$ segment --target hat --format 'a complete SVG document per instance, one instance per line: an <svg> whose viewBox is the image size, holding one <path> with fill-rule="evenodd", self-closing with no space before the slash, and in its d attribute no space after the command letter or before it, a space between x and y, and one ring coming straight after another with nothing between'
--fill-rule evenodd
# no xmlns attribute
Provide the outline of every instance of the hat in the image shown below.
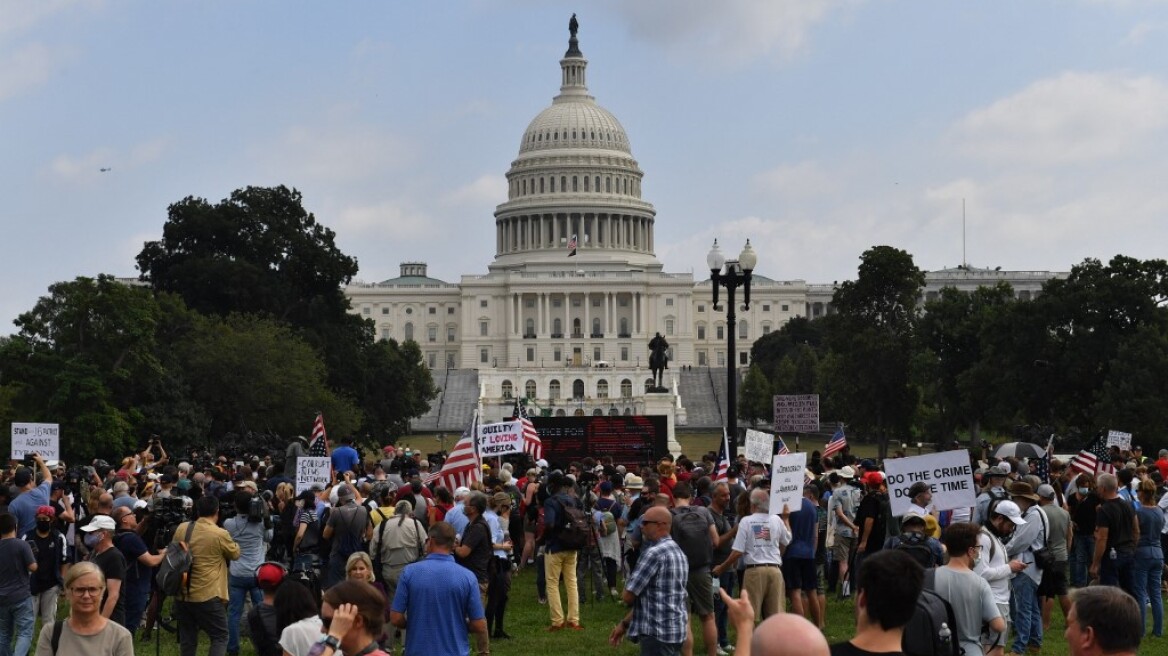
<svg viewBox="0 0 1168 656"><path fill-rule="evenodd" d="M1003 462L990 468L986 474L990 477L1003 477L1007 476L1011 473L1011 469L1008 463Z"/></svg>
<svg viewBox="0 0 1168 656"><path fill-rule="evenodd" d="M901 525L902 527L910 523L915 522L920 523L923 527L926 523L925 517L917 513L910 512L902 516L901 521Z"/></svg>
<svg viewBox="0 0 1168 656"><path fill-rule="evenodd" d="M52 491L64 490L68 490L68 484L64 481L53 481L51 488Z"/></svg>
<svg viewBox="0 0 1168 656"><path fill-rule="evenodd" d="M383 452L387 453L391 453L395 450L393 446L392 445L388 445L388 446L383 447Z"/></svg>
<svg viewBox="0 0 1168 656"><path fill-rule="evenodd" d="M850 466L845 466L836 472L839 477L845 479L853 479L855 476L855 469Z"/></svg>
<svg viewBox="0 0 1168 656"><path fill-rule="evenodd" d="M82 527L81 531L90 532L101 530L113 531L116 530L116 525L113 519L108 515L95 515L87 526Z"/></svg>
<svg viewBox="0 0 1168 656"><path fill-rule="evenodd" d="M641 490L644 486L642 477L632 474L627 476L625 482L625 487L631 490Z"/></svg>
<svg viewBox="0 0 1168 656"><path fill-rule="evenodd" d="M484 463L481 468L485 471L489 471L491 468L492 467L488 464Z"/></svg>
<svg viewBox="0 0 1168 656"><path fill-rule="evenodd" d="M286 574L286 570L283 566L276 563L268 562L262 564L257 568L255 577L257 586L264 590L270 591L276 588L283 580Z"/></svg>
<svg viewBox="0 0 1168 656"><path fill-rule="evenodd" d="M875 462L871 459L863 459L859 464L860 468L868 470L876 470L877 466Z"/></svg>
<svg viewBox="0 0 1168 656"><path fill-rule="evenodd" d="M336 492L338 501L342 502L354 499L354 493L351 487L346 484L338 485Z"/></svg>
<svg viewBox="0 0 1168 656"><path fill-rule="evenodd" d="M148 508L148 501L140 499L135 502L134 507L135 510Z"/></svg>
<svg viewBox="0 0 1168 656"><path fill-rule="evenodd" d="M242 480L234 483L234 488L239 489L248 489L254 492L258 492L258 487L255 481L251 480Z"/></svg>
<svg viewBox="0 0 1168 656"><path fill-rule="evenodd" d="M1038 496L1047 499L1053 499L1055 496L1055 490L1051 485L1047 484L1042 484L1037 488L1036 492Z"/></svg>
<svg viewBox="0 0 1168 656"><path fill-rule="evenodd" d="M325 487L322 483L317 482L312 484L309 489L312 493L319 493L324 491Z"/></svg>
<svg viewBox="0 0 1168 656"><path fill-rule="evenodd" d="M606 494L611 492L613 488L613 484L609 481L602 481L599 486L601 492Z"/></svg>
<svg viewBox="0 0 1168 656"><path fill-rule="evenodd" d="M417 464L419 469L427 470L431 468L431 464L428 460L424 459Z"/></svg>
<svg viewBox="0 0 1168 656"><path fill-rule="evenodd" d="M1013 498L1024 498L1036 502L1040 500L1029 483L1018 481L1011 484L1008 489L1009 495Z"/></svg>
<svg viewBox="0 0 1168 656"><path fill-rule="evenodd" d="M1022 517L1022 513L1020 507L1012 501L1008 500L1001 500L993 508L993 513L1007 517L1012 522L1016 525L1022 525L1026 523Z"/></svg>
<svg viewBox="0 0 1168 656"><path fill-rule="evenodd" d="M541 459L536 460L536 465L541 468L546 469L548 466L548 461L545 459Z"/></svg>
<svg viewBox="0 0 1168 656"><path fill-rule="evenodd" d="M49 517L55 517L56 512L54 507L47 505L43 505L36 508L35 516L45 515Z"/></svg>
<svg viewBox="0 0 1168 656"><path fill-rule="evenodd" d="M461 486L456 488L454 492L454 498L459 499L467 496L470 492L469 487Z"/></svg>
<svg viewBox="0 0 1168 656"><path fill-rule="evenodd" d="M877 471L870 471L863 476L864 483L868 485L878 485L884 483L884 473Z"/></svg>

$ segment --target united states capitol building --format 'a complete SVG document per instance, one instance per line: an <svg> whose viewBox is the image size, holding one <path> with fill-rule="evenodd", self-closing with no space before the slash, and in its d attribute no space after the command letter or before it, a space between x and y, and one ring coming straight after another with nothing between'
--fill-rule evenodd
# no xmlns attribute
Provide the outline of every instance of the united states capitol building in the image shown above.
<svg viewBox="0 0 1168 656"><path fill-rule="evenodd" d="M419 431L459 431L477 407L488 422L510 414L514 396L526 396L539 412L554 416L650 414L645 405L667 398L679 426L716 427L724 425L726 368L748 366L752 343L795 317L819 317L830 313L835 284L810 284L802 280L776 280L754 273L749 310L739 306L737 326L727 326L724 307L713 305L710 279L696 280L691 273L668 273L654 254L656 210L640 193L643 175L622 124L589 94L586 77L587 62L574 35L560 64L559 92L521 134L518 154L507 173L508 195L495 211L496 254L486 273L464 275L455 283L428 277L425 262L402 262L399 277L375 283L354 283L345 288L354 312L373 321L378 338L417 341L442 393L412 426ZM1064 273L990 270L965 266L927 273L925 296L931 299L944 285L966 290L1008 281L1021 299L1038 294L1044 281ZM670 394L645 395L652 381L648 366L648 342L658 331L669 341L671 361L664 382ZM733 363L727 352L727 331L734 331L738 343ZM742 244L725 244L721 247L733 258Z"/></svg>

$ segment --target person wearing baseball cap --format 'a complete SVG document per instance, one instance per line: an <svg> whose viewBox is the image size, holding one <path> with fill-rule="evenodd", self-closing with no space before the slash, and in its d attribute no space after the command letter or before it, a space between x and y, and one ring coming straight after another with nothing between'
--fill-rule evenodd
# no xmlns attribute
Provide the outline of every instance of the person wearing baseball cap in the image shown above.
<svg viewBox="0 0 1168 656"><path fill-rule="evenodd" d="M1010 465L1004 461L988 469L983 476L984 485L983 490L976 499L973 521L979 525L985 525L987 518L987 512L992 503L1011 498L1004 487L1011 470Z"/></svg>
<svg viewBox="0 0 1168 656"><path fill-rule="evenodd" d="M264 562L255 569L255 584L262 591L263 599L261 604L253 605L247 616L251 639L257 656L279 656L283 654L283 650L279 643L281 635L274 606L274 598L277 590L287 575L287 570L283 565L273 562Z"/></svg>
<svg viewBox="0 0 1168 656"><path fill-rule="evenodd" d="M81 530L85 532L84 543L90 554L89 560L100 568L106 579L106 590L100 609L101 615L121 626L125 626L125 597L122 586L126 576L126 564L123 555L114 547L113 540L117 525L110 515L96 515Z"/></svg>
<svg viewBox="0 0 1168 656"><path fill-rule="evenodd" d="M853 571L859 571L865 557L882 549L884 541L887 519L884 507L889 501L884 481L884 473L877 471L870 471L862 476L867 491L857 509L855 522L858 528Z"/></svg>
<svg viewBox="0 0 1168 656"><path fill-rule="evenodd" d="M36 508L36 528L23 535L22 539L30 545L36 558L37 569L31 578L31 592L33 600L33 618L41 618L44 623L52 621L56 616L59 588L63 586L62 565L67 562L67 549L65 536L54 527L56 513L55 508L49 505L43 505Z"/></svg>

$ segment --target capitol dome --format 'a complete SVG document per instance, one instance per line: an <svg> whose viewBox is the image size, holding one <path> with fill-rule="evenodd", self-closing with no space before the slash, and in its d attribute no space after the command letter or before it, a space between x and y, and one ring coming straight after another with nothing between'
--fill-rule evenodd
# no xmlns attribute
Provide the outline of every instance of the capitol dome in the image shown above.
<svg viewBox="0 0 1168 656"><path fill-rule="evenodd" d="M554 103L534 118L524 133L520 148L520 153L562 148L580 148L613 150L628 154L632 154L624 129L613 114L597 104L590 96L581 97L573 96L566 98L560 95Z"/></svg>

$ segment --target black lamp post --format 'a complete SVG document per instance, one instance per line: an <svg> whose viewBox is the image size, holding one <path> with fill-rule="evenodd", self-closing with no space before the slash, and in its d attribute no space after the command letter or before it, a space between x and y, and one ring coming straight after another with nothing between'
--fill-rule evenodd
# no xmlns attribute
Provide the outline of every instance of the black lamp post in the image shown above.
<svg viewBox="0 0 1168 656"><path fill-rule="evenodd" d="M710 270L713 293L713 305L718 306L719 286L725 287L727 291L727 318L728 336L727 340L729 363L727 375L727 430L731 462L736 460L737 450L736 362L737 358L735 341L737 328L736 317L735 290L742 286L744 295L744 309L749 309L751 276L757 262L757 257L748 240L737 260L726 260L715 239L713 247L707 256L707 263Z"/></svg>

